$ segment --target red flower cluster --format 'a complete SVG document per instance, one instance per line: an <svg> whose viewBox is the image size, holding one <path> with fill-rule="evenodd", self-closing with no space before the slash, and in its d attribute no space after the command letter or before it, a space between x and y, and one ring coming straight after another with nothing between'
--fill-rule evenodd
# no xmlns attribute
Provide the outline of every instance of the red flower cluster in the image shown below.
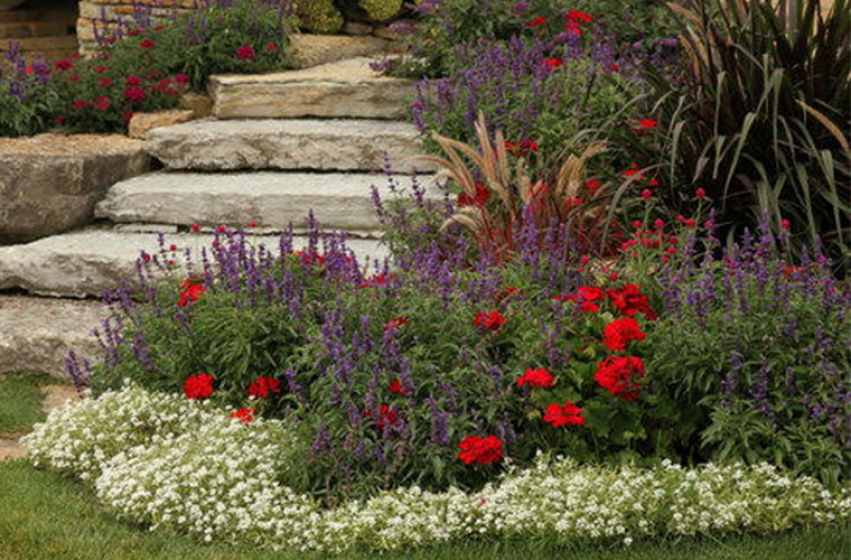
<svg viewBox="0 0 851 560"><path fill-rule="evenodd" d="M248 392L249 395L256 398L264 398L268 397L270 393L280 393L281 389L279 380L269 377L260 377L253 382L249 387Z"/></svg>
<svg viewBox="0 0 851 560"><path fill-rule="evenodd" d="M598 364L595 380L599 385L614 395L630 402L637 400L641 389L639 382L646 374L643 361L638 357L610 357Z"/></svg>
<svg viewBox="0 0 851 560"><path fill-rule="evenodd" d="M198 301L202 294L206 292L206 287L196 283L199 281L195 277L190 277L185 279L181 285L182 292L178 303L180 307L185 307L190 303Z"/></svg>
<svg viewBox="0 0 851 560"><path fill-rule="evenodd" d="M474 320L474 325L479 328L490 331L497 331L507 323L507 320L497 309L488 313L484 312L478 312Z"/></svg>
<svg viewBox="0 0 851 560"><path fill-rule="evenodd" d="M561 294L554 296L553 300L560 301L573 301L580 304L580 308L583 313L590 313L599 311L600 307L598 301L605 298L606 294L602 289L594 287L580 287L574 295L566 296Z"/></svg>
<svg viewBox="0 0 851 560"><path fill-rule="evenodd" d="M399 379L393 379L389 386L389 390L394 393L401 395L404 395L410 393L410 389L404 387L402 383Z"/></svg>
<svg viewBox="0 0 851 560"><path fill-rule="evenodd" d="M582 35L582 23L592 23L593 19L592 16L584 12L577 10L571 10L566 17L564 28L567 33L573 35Z"/></svg>
<svg viewBox="0 0 851 560"><path fill-rule="evenodd" d="M527 384L534 388L548 388L553 386L555 382L555 378L551 375L549 371L544 368L530 369L525 370L525 374L517 379L517 384L519 387L523 387Z"/></svg>
<svg viewBox="0 0 851 560"><path fill-rule="evenodd" d="M613 304L619 311L622 316L632 317L637 313L642 313L648 320L655 320L657 316L654 311L650 308L647 296L641 293L641 286L633 284L628 284L619 289L608 290L608 295Z"/></svg>
<svg viewBox="0 0 851 560"><path fill-rule="evenodd" d="M527 139L523 139L518 142L506 141L503 143L505 148L512 156L519 157L524 157L537 152L538 146L537 142Z"/></svg>
<svg viewBox="0 0 851 560"><path fill-rule="evenodd" d="M388 426L393 426L397 424L399 420L399 414L387 404L381 404L379 411L379 417L377 423L380 430L384 430ZM367 410L362 413L365 418L372 418L372 413Z"/></svg>
<svg viewBox="0 0 851 560"><path fill-rule="evenodd" d="M568 400L562 405L556 404L552 404L547 407L546 412L543 418L544 421L551 424L555 429L563 426L580 426L586 424L586 419L580 415L583 410Z"/></svg>
<svg viewBox="0 0 851 560"><path fill-rule="evenodd" d="M650 118L644 118L639 121L636 131L644 133L649 133L649 132L658 128L658 121L654 119Z"/></svg>
<svg viewBox="0 0 851 560"><path fill-rule="evenodd" d="M562 60L555 58L549 58L544 60L543 64L547 71L551 72L555 69L563 66L564 64Z"/></svg>
<svg viewBox="0 0 851 560"><path fill-rule="evenodd" d="M484 183L481 181L476 181L475 186L475 193L471 195L465 191L460 193L458 196L458 206L460 207L473 206L482 207L490 197L490 190L484 187Z"/></svg>
<svg viewBox="0 0 851 560"><path fill-rule="evenodd" d="M548 18L541 16L535 18L528 23L528 27L533 29L542 26L546 24Z"/></svg>
<svg viewBox="0 0 851 560"><path fill-rule="evenodd" d="M185 394L188 399L197 400L205 399L214 393L213 384L214 379L212 375L205 373L195 375L191 375L185 380L183 388Z"/></svg>
<svg viewBox="0 0 851 560"><path fill-rule="evenodd" d="M409 323L409 319L402 317L393 317L384 327L384 331L386 332L392 329L397 330L403 326Z"/></svg>
<svg viewBox="0 0 851 560"><path fill-rule="evenodd" d="M641 327L635 319L631 318L618 319L607 324L604 329L604 336L603 343L609 351L624 351L629 342L633 340L645 340L646 334L641 331Z"/></svg>
<svg viewBox="0 0 851 560"><path fill-rule="evenodd" d="M257 414L257 409L249 408L245 407L247 408L242 408L230 414L230 419L239 419L243 423L251 423L254 419L254 415Z"/></svg>
<svg viewBox="0 0 851 560"><path fill-rule="evenodd" d="M467 465L474 464L487 464L500 462L503 456L503 441L491 435L484 438L473 436L466 436L459 444L460 451L458 458Z"/></svg>

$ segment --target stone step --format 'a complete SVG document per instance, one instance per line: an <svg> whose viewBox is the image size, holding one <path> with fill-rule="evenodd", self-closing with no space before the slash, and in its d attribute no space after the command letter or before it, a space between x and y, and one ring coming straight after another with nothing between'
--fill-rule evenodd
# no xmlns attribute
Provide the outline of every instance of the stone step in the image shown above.
<svg viewBox="0 0 851 560"><path fill-rule="evenodd" d="M152 234L132 233L118 233L101 229L88 229L50 237L24 245L0 247L0 290L18 288L40 295L59 297L100 297L105 289L113 288L121 281L135 279L135 265L141 251L157 256L160 252L157 236ZM202 246L209 246L212 240L210 234L167 234L164 259L174 258L177 265L175 275L185 274L183 250L190 248L196 256ZM350 239L349 246L362 262L387 256L387 249L376 240ZM279 236L251 236L251 244L264 245L277 253ZM296 246L306 245L306 238L296 238ZM171 243L177 246L177 253L169 251Z"/></svg>
<svg viewBox="0 0 851 560"><path fill-rule="evenodd" d="M242 225L255 221L258 227L284 229L291 223L297 228L303 225L310 211L324 228L351 231L374 231L380 227L371 196L371 187L375 186L386 195L389 189L388 178L382 174L342 173L319 174L315 173L262 172L246 173L203 173L159 172L133 178L114 185L96 208L95 216L119 223L144 223L186 225ZM393 178L398 189L409 190L413 180L409 175ZM417 179L422 186L429 187L432 181L429 176Z"/></svg>
<svg viewBox="0 0 851 560"><path fill-rule="evenodd" d="M90 300L73 300L10 295L0 295L0 373L20 372L41 373L61 378L65 377L64 363L69 351L74 350L80 357L93 355L98 349L97 341L91 334L93 329L100 327L101 322L108 314L107 308L98 302Z"/></svg>
<svg viewBox="0 0 851 560"><path fill-rule="evenodd" d="M413 83L409 80L384 76L370 69L370 58L360 57L300 70L260 75L226 75L214 76L210 79L208 88L214 101L213 115L220 119L249 118L297 118L314 117L337 118L400 119L406 115L414 92Z"/></svg>
<svg viewBox="0 0 851 560"><path fill-rule="evenodd" d="M416 169L430 170L428 166L410 160L421 153L418 131L414 125L405 122L360 120L212 120L208 119L155 129L149 132L146 145L148 151L170 169L211 171L260 169L342 171L382 171L388 160L396 172L411 172Z"/></svg>

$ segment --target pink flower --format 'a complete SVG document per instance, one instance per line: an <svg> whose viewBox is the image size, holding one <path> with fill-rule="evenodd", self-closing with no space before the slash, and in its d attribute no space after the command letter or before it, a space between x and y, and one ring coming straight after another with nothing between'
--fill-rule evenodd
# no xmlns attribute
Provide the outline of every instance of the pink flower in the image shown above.
<svg viewBox="0 0 851 560"><path fill-rule="evenodd" d="M247 45L239 48L236 53L237 57L243 60L252 60L255 55L255 50L253 46Z"/></svg>
<svg viewBox="0 0 851 560"><path fill-rule="evenodd" d="M189 76L185 74L180 73L175 76L175 80L176 80L178 84L187 84L191 81Z"/></svg>
<svg viewBox="0 0 851 560"><path fill-rule="evenodd" d="M133 86L125 89L124 94L124 98L128 101L135 103L140 103L144 101L147 96L145 90L139 87Z"/></svg>
<svg viewBox="0 0 851 560"><path fill-rule="evenodd" d="M642 199L646 200L650 200L652 197L652 192L648 189L644 189L641 194Z"/></svg>
<svg viewBox="0 0 851 560"><path fill-rule="evenodd" d="M703 188L700 188L696 189L695 194L696 198L701 199L705 197L706 193L704 189Z"/></svg>

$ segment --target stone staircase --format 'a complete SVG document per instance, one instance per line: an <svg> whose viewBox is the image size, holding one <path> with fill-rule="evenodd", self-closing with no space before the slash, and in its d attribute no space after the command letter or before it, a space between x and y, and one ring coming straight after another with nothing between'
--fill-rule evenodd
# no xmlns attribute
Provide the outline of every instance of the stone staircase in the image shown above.
<svg viewBox="0 0 851 560"><path fill-rule="evenodd" d="M59 298L95 298L122 279L132 278L140 251L164 254L175 248L175 262L182 263L184 249L197 250L213 241L210 232L218 226L239 227L252 223L251 242L277 248L277 234L292 223L297 232L303 230L310 210L325 229L348 231L351 249L365 262L388 255L380 241L371 198L372 185L380 190L389 184L384 171L389 164L397 174L395 184L403 189L413 183L410 174L429 169L410 160L420 152L418 133L413 125L401 121L413 90L409 82L379 76L368 67L368 58L356 57L305 69L260 76L219 76L210 80L214 117L150 130L144 148L164 169L121 181L109 188L95 210L96 225L20 245L0 247L0 288ZM27 308L26 312L11 313L2 327L8 332L0 338L0 371L14 369L10 361L58 374L55 358L63 347L78 345L83 335L93 328L93 307L69 305L68 299L58 301L66 321L56 321L57 329L49 329L55 308L43 302L23 306L19 296L12 309ZM30 361L20 349L25 343L34 349ZM158 232L167 235L165 248L158 243ZM195 223L201 226L202 233L189 233ZM0 296L0 307L4 305L10 296ZM41 313L43 319L34 319L31 313ZM79 322L66 317L78 313ZM16 358L4 360L4 353Z"/></svg>

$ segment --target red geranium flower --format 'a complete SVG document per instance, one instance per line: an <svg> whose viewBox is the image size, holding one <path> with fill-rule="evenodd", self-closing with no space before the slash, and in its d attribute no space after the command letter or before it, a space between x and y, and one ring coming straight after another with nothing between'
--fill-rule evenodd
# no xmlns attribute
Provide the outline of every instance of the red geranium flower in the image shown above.
<svg viewBox="0 0 851 560"><path fill-rule="evenodd" d="M61 71L65 71L69 70L74 67L73 66L72 62L68 60L61 60L56 63L55 66L56 69Z"/></svg>
<svg viewBox="0 0 851 560"><path fill-rule="evenodd" d="M278 51L278 47L277 45L273 43L268 43L265 48L267 52L273 53Z"/></svg>
<svg viewBox="0 0 851 560"><path fill-rule="evenodd" d="M548 71L552 71L557 68L562 67L564 64L562 60L555 58L549 58L543 61L543 65Z"/></svg>
<svg viewBox="0 0 851 560"><path fill-rule="evenodd" d="M601 184L600 180L595 179L591 179L586 181L583 186L592 193L596 192L600 188Z"/></svg>
<svg viewBox="0 0 851 560"><path fill-rule="evenodd" d="M536 28L546 24L548 18L541 16L535 18L528 23L528 27L532 28Z"/></svg>
<svg viewBox="0 0 851 560"><path fill-rule="evenodd" d="M280 393L281 389L279 380L269 377L260 377L251 384L248 390L249 395L256 398L264 398L268 397L270 393Z"/></svg>
<svg viewBox="0 0 851 560"><path fill-rule="evenodd" d="M177 83L182 84L187 84L190 82L190 78L187 74L177 73L175 77Z"/></svg>
<svg viewBox="0 0 851 560"><path fill-rule="evenodd" d="M477 313L474 320L474 325L479 328L490 331L497 331L507 323L507 320L497 309L488 313L482 312Z"/></svg>
<svg viewBox="0 0 851 560"><path fill-rule="evenodd" d="M583 410L568 400L562 405L556 404L552 404L547 407L543 420L556 428L564 426L578 426L586 424L586 419L580 415Z"/></svg>
<svg viewBox="0 0 851 560"><path fill-rule="evenodd" d="M253 46L247 45L239 48L236 53L237 57L243 60L250 60L254 58L255 54L255 50Z"/></svg>
<svg viewBox="0 0 851 560"><path fill-rule="evenodd" d="M105 72L109 70L109 68L105 66L101 65L99 65L94 68L94 72L100 74Z"/></svg>
<svg viewBox="0 0 851 560"><path fill-rule="evenodd" d="M619 310L621 315L631 317L638 313L642 313L648 320L654 320L658 317L650 307L647 296L641 293L639 285L632 284L628 284L619 289L608 290L608 295L614 306Z"/></svg>
<svg viewBox="0 0 851 560"><path fill-rule="evenodd" d="M605 293L602 289L594 287L580 287L575 294L568 296L562 296L561 301L574 301L580 303L580 308L583 313L591 313L599 311L600 308L597 302L605 297Z"/></svg>
<svg viewBox="0 0 851 560"><path fill-rule="evenodd" d="M149 39L142 39L144 40L140 41L139 46L144 49L146 49L150 48L154 46L154 44L153 40Z"/></svg>
<svg viewBox="0 0 851 560"><path fill-rule="evenodd" d="M198 301L203 293L206 292L206 288L201 285L190 285L181 292L179 301L178 303L180 307L186 307L190 303Z"/></svg>
<svg viewBox="0 0 851 560"><path fill-rule="evenodd" d="M125 79L125 85L130 86L141 86L142 82L141 78L137 76L130 76Z"/></svg>
<svg viewBox="0 0 851 560"><path fill-rule="evenodd" d="M239 419L243 423L250 423L254 420L254 416L257 412L256 409L244 407L230 414L230 419Z"/></svg>
<svg viewBox="0 0 851 560"><path fill-rule="evenodd" d="M538 148L537 142L527 139L523 139L518 142L505 141L504 146L511 155L517 157L524 157L537 152Z"/></svg>
<svg viewBox="0 0 851 560"><path fill-rule="evenodd" d="M613 356L599 363L595 377L595 381L602 387L614 395L630 402L637 400L641 389L639 382L646 374L643 362L640 357L625 357Z"/></svg>
<svg viewBox="0 0 851 560"><path fill-rule="evenodd" d="M393 426L397 424L399 420L399 414L387 404L382 404L379 409L379 420L376 422L380 430L384 430L388 426ZM372 413L367 410L362 413L365 418L372 418Z"/></svg>
<svg viewBox="0 0 851 560"><path fill-rule="evenodd" d="M83 109L87 108L91 105L88 101L82 100L76 100L71 106L75 109Z"/></svg>
<svg viewBox="0 0 851 560"><path fill-rule="evenodd" d="M467 465L474 464L487 464L500 462L503 456L503 441L491 435L484 438L473 436L466 436L459 444L460 451L458 458Z"/></svg>
<svg viewBox="0 0 851 560"><path fill-rule="evenodd" d="M566 16L568 21L574 21L582 23L593 23L593 18L590 14L577 10L571 10Z"/></svg>
<svg viewBox="0 0 851 560"><path fill-rule="evenodd" d="M212 375L205 373L195 375L191 375L185 380L183 388L185 394L188 399L197 400L203 399L212 395L214 391L213 386L214 379Z"/></svg>
<svg viewBox="0 0 851 560"><path fill-rule="evenodd" d="M404 395L410 392L410 389L404 387L399 379L393 379L389 386L389 390L394 393L401 395Z"/></svg>
<svg viewBox="0 0 851 560"><path fill-rule="evenodd" d="M108 87L114 83L110 78L105 77L100 79L100 86L105 88Z"/></svg>
<svg viewBox="0 0 851 560"><path fill-rule="evenodd" d="M384 327L384 331L386 332L392 329L397 331L401 327L409 323L409 320L403 317L393 317Z"/></svg>
<svg viewBox="0 0 851 560"><path fill-rule="evenodd" d="M525 370L525 374L517 379L517 385L520 387L524 387L527 383L534 388L548 388L553 386L555 382L555 378L551 375L549 371L544 368L530 369Z"/></svg>
<svg viewBox="0 0 851 560"><path fill-rule="evenodd" d="M646 334L641 331L641 327L635 319L631 318L624 318L615 320L607 324L604 329L604 338L603 343L609 351L624 351L630 340L645 340Z"/></svg>

